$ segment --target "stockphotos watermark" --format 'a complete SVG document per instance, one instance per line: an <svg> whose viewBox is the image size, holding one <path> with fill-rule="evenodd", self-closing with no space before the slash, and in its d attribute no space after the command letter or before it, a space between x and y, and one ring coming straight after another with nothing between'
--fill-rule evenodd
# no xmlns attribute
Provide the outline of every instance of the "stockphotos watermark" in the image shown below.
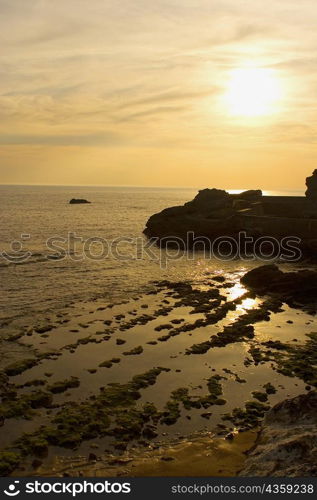
<svg viewBox="0 0 317 500"><path fill-rule="evenodd" d="M46 482L36 480L25 483L23 493L30 494L70 494L74 499L77 495L86 494L127 494L131 493L131 483L127 482L114 482L106 480L95 482L84 480L80 482L66 482L62 481ZM8 485L3 491L7 497L17 497L22 491L19 480L16 480Z"/></svg>
<svg viewBox="0 0 317 500"><path fill-rule="evenodd" d="M44 244L44 253L39 255L46 260L52 260L59 261L68 259L72 261L82 261L86 260L97 261L111 260L126 261L150 260L159 264L161 268L167 269L169 261L176 261L181 259L192 260L205 258L209 259L213 258L221 261L242 260L259 260L269 262L278 259L288 262L295 262L301 259L302 255L301 248L301 238L294 236L287 236L280 239L270 236L252 237L242 230L234 237L226 235L212 239L205 237L197 237L194 232L189 231L185 239L174 236L147 239L143 237L122 236L112 239L108 239L98 236L87 238L80 236L73 232L69 232L66 237L55 235L47 239ZM9 243L9 249L1 252L1 257L10 263L20 264L39 254L27 249L32 239L31 234L21 234L19 238Z"/></svg>

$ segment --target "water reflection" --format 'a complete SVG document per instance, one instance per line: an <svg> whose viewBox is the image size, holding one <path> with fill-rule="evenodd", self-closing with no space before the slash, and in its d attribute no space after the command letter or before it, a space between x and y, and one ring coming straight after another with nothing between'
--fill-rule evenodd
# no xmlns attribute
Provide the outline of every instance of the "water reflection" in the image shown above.
<svg viewBox="0 0 317 500"><path fill-rule="evenodd" d="M229 291L228 298L230 300L234 300L242 296L247 291L240 283L236 283ZM249 299L244 299L247 300Z"/></svg>

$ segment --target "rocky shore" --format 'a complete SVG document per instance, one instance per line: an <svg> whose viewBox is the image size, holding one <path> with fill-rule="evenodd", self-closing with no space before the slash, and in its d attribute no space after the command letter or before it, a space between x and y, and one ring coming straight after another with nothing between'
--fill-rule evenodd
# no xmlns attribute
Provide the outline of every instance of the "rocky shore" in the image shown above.
<svg viewBox="0 0 317 500"><path fill-rule="evenodd" d="M181 240L188 246L188 233L193 232L196 237L201 237L206 238L212 241L217 237L229 235L236 235L238 231L238 227L235 217L240 210L251 209L262 199L262 192L258 190L247 191L237 195L231 195L226 191L214 188L201 190L192 201L187 202L182 206L178 206L165 209L161 212L150 217L143 233L150 238L154 237L159 239L162 246L173 243L173 238Z"/></svg>
<svg viewBox="0 0 317 500"><path fill-rule="evenodd" d="M96 302L74 305L71 309L38 319L32 326L21 325L14 331L9 329L0 341L7 354L1 361L0 392L1 443L0 468L2 475L25 475L48 474L55 454L59 456L56 472L70 474L64 463L81 457L80 467L75 468L75 472L86 471L110 461L123 459L117 474L129 470L124 461L133 457L133 475L145 473L143 454L152 451L146 465L149 475L167 468L170 461L175 471L186 458L185 448L201 450L204 442L210 456L209 467L216 474L237 474L239 467L230 460L230 450L238 454L241 467L241 454L253 446L257 430L272 407L281 401L303 395L309 396L317 385L317 347L316 318L317 304L316 271L284 271L275 266L262 266L253 270L238 269L230 273L206 271L198 281L155 281L148 292L117 303ZM213 459L225 446L228 462L216 470ZM205 441L195 441L210 432Z"/></svg>
<svg viewBox="0 0 317 500"><path fill-rule="evenodd" d="M307 394L301 395L295 398L285 400L273 407L266 415L254 449L249 453L243 469L239 474L243 476L298 477L315 477L317 473L317 391L312 391Z"/></svg>
<svg viewBox="0 0 317 500"><path fill-rule="evenodd" d="M317 245L317 169L312 176L306 179L307 190L305 196L264 196L261 190L251 190L236 194L230 194L224 190L218 189L204 189L198 192L195 198L181 206L171 207L151 216L147 222L143 233L149 238L153 238L162 247L175 245L190 249L204 248L208 247L213 249L214 254L221 253L220 246L232 248L232 241L236 242L239 255L259 256L259 250L256 240L262 238L260 249L263 248L265 256L270 255L281 256L286 260L299 260L302 255L316 257ZM285 247L281 253L281 245ZM233 255L237 255L234 249Z"/></svg>
<svg viewBox="0 0 317 500"><path fill-rule="evenodd" d="M38 469L38 474L45 476L86 476L91 477L136 476L194 476L209 476L294 477L315 477L317 473L317 391L312 391L306 394L282 401L267 412L261 428L237 434L230 439L221 438L210 435L194 436L171 443L159 443L144 450L129 452L120 457L113 455L97 456L91 452L90 457L58 458L49 467Z"/></svg>

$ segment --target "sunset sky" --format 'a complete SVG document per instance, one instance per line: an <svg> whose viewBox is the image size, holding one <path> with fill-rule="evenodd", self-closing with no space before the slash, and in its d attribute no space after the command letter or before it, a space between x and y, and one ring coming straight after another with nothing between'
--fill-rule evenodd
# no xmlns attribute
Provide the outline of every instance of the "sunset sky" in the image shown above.
<svg viewBox="0 0 317 500"><path fill-rule="evenodd" d="M303 188L305 177L317 167L317 0L139 0L0 0L0 184L118 185L285 189Z"/></svg>

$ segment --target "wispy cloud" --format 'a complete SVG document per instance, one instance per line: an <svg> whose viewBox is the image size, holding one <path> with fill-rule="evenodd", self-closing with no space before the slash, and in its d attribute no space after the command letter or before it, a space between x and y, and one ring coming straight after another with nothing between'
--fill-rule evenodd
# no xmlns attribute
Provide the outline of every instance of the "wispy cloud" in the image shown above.
<svg viewBox="0 0 317 500"><path fill-rule="evenodd" d="M247 151L244 157L248 162L253 148L263 147L263 155L284 143L292 162L297 153L290 149L298 143L312 148L310 158L314 157L314 133L316 129L315 92L317 81L317 59L315 55L317 14L315 0L286 0L282 2L257 0L159 0L152 2L145 0L70 0L66 2L46 0L0 0L0 144L6 152L5 164L13 168L15 164L23 165L24 158L31 147L37 145L64 152L67 146L78 148L82 153L80 159L102 149L113 156L106 158L114 167L118 164L118 176L131 176L129 166L136 164L145 171L150 148L152 161L157 151L159 158L164 148L173 150L170 162L191 163L192 173L200 161L212 172L228 158L229 151L241 150L240 142ZM219 104L230 70L248 61L273 68L278 72L285 88L283 115L268 124L254 124L249 128L229 118ZM32 162L13 175L22 176L43 164L42 159L32 158ZM183 157L184 149L201 152L196 162L188 153ZM120 148L131 149L131 154L123 157ZM243 164L240 155L236 165ZM7 155L12 150L12 161Z"/></svg>

